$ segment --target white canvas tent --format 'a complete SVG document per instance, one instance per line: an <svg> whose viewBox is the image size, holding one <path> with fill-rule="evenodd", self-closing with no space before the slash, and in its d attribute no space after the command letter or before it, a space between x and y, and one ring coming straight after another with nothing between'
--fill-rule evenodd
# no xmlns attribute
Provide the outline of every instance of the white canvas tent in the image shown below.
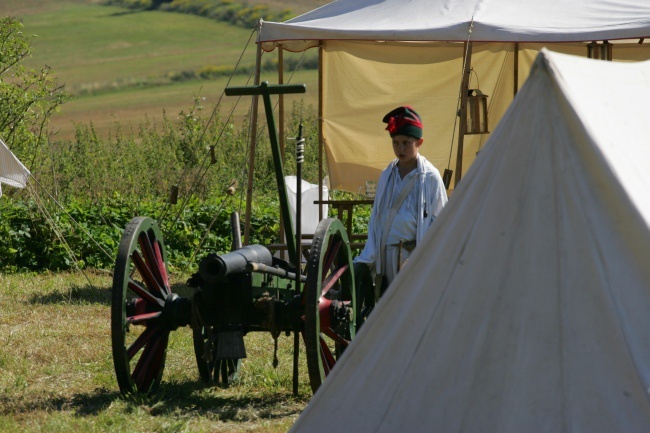
<svg viewBox="0 0 650 433"><path fill-rule="evenodd" d="M489 135L464 135L458 118L459 98L467 89L478 88L488 95L490 129L494 128L523 82L536 55L544 45L555 51L587 56L589 43L597 41L596 53L611 48L604 41L614 41L613 56L614 61L644 60L650 58L650 40L641 40L650 36L650 2L642 0L339 0L284 23L262 22L257 41L266 52L279 48L291 51L301 51L311 47L320 47L320 88L307 90L319 92L319 114L331 188L355 192L368 180L375 180L393 156L381 119L386 112L399 105L410 104L423 116L425 141L422 152L441 172L447 168L455 171L455 177L468 168Z"/></svg>
<svg viewBox="0 0 650 433"><path fill-rule="evenodd" d="M650 62L627 64L589 60L544 51L538 56L528 79L445 208L343 356L293 427L294 432L596 432L647 432L650 428L650 265L650 114L639 95L650 95Z"/></svg>
<svg viewBox="0 0 650 433"><path fill-rule="evenodd" d="M0 185L4 183L11 186L19 188L24 188L29 178L30 174L29 170L22 164L1 139L0 140ZM2 190L0 186L0 196L2 196Z"/></svg>

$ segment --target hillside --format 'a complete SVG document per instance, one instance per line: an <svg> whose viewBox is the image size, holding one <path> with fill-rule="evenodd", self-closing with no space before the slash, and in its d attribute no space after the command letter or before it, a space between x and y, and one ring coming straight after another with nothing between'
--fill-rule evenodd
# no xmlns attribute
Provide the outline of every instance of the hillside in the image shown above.
<svg viewBox="0 0 650 433"><path fill-rule="evenodd" d="M60 5L69 4L92 4L101 5L104 0L63 0L59 1L49 0L3 0L0 4L0 15L10 14L18 16L24 16L29 15L38 11L57 9ZM266 5L275 10L291 9L297 15L301 14L331 2L331 0L247 0L246 3L252 5Z"/></svg>
<svg viewBox="0 0 650 433"><path fill-rule="evenodd" d="M228 79L228 72L240 61L240 68L251 68L255 61L254 33L250 30L195 16L157 11L131 11L103 5L99 0L75 0L51 1L25 0L4 0L0 4L0 14L17 16L23 20L25 33L33 34L33 54L26 64L31 67L50 66L68 91L75 96L53 119L53 127L58 133L55 139L71 139L74 135L74 125L92 123L99 136L105 136L119 124L123 127L135 128L146 119L156 122L162 118L163 113L174 116L192 105L194 97L206 97L205 107L210 108L219 99ZM296 15L328 3L321 0L301 0L295 1L269 0L249 3L295 11ZM309 92L316 84L315 72L311 71L299 74L301 82L308 85L308 94L304 96L309 105L315 103L315 92ZM196 73L207 70L220 70L225 72L221 78L206 80L191 79ZM249 75L239 75L229 85L245 85ZM273 82L276 78L274 73L264 72L263 79ZM276 53L265 54L265 62L274 62ZM239 114L245 113L245 107L240 107ZM231 110L228 106L220 112Z"/></svg>

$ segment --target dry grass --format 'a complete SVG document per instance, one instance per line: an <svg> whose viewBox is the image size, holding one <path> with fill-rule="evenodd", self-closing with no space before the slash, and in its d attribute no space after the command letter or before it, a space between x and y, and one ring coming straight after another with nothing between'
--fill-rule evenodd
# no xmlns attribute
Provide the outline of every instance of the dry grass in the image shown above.
<svg viewBox="0 0 650 433"><path fill-rule="evenodd" d="M139 431L181 432L185 431L272 432L287 431L311 397L303 354L302 358L299 395L293 396L291 376L292 338L281 336L279 351L280 365L276 371L271 367L273 343L269 333L257 333L246 336L247 357L244 361L240 381L230 388L204 387L199 379L194 357L190 329L184 328L172 333L161 390L155 395L123 398L119 394L112 363L110 328L110 276L103 273L83 274L82 273L33 275L0 275L0 411L0 431L47 432L93 431L98 432ZM180 293L184 292L183 284L177 284Z"/></svg>

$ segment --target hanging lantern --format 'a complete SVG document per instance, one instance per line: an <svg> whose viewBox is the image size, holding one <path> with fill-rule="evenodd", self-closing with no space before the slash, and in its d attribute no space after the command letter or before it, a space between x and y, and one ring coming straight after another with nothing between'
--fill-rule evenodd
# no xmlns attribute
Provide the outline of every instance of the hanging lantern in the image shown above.
<svg viewBox="0 0 650 433"><path fill-rule="evenodd" d="M488 127L487 106L487 99L488 95L484 95L479 89L468 89L467 110L467 123L466 134L482 134L489 133Z"/></svg>

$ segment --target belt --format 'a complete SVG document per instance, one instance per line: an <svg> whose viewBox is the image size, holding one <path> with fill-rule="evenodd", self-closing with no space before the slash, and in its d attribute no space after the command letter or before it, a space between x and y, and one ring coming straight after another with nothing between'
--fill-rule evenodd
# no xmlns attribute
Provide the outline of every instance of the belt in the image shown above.
<svg viewBox="0 0 650 433"><path fill-rule="evenodd" d="M391 244L385 245L388 247L397 247L404 248L406 251L411 252L415 248L416 244L416 240L412 240L408 241L400 241L399 243L395 244Z"/></svg>

